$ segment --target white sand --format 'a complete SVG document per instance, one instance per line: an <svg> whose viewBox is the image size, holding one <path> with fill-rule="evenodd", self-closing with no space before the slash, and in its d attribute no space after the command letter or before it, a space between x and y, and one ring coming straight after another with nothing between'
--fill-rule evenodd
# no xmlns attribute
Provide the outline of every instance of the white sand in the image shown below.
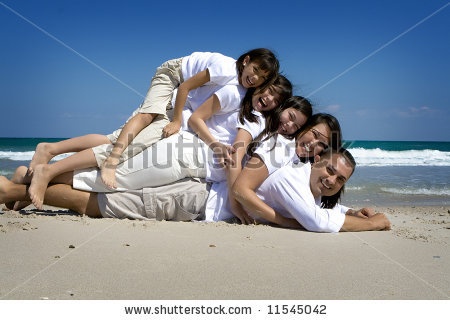
<svg viewBox="0 0 450 320"><path fill-rule="evenodd" d="M277 228L263 225L251 226L221 223L167 222L148 222L127 220L95 219L71 215L65 210L48 207L41 213L29 208L25 212L5 211L0 216L0 298L9 300L36 299L145 299L149 300L180 299L282 299L420 299L431 300L450 299L450 262L448 245L450 241L450 207L401 207L378 209L387 213L393 225L393 231L323 234Z"/></svg>

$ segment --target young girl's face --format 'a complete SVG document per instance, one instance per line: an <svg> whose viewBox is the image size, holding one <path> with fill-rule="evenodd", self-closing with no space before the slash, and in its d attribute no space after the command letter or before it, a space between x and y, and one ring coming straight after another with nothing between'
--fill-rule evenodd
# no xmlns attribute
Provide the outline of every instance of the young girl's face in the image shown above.
<svg viewBox="0 0 450 320"><path fill-rule="evenodd" d="M246 88L258 87L264 83L267 79L269 73L264 71L260 68L258 64L251 62L248 56L243 60L244 68L239 81L242 86Z"/></svg>
<svg viewBox="0 0 450 320"><path fill-rule="evenodd" d="M252 105L254 110L259 112L268 111L272 110L280 105L280 101L281 97L280 96L273 87L269 87L269 88L261 92L255 92L252 97Z"/></svg>
<svg viewBox="0 0 450 320"><path fill-rule="evenodd" d="M280 118L280 123L277 132L283 135L292 135L302 127L307 121L307 117L303 113L298 110L294 108L290 107L282 111Z"/></svg>
<svg viewBox="0 0 450 320"><path fill-rule="evenodd" d="M297 137L296 146L296 152L299 157L312 157L320 153L328 147L331 135L331 131L327 124L320 123L316 125L302 135Z"/></svg>

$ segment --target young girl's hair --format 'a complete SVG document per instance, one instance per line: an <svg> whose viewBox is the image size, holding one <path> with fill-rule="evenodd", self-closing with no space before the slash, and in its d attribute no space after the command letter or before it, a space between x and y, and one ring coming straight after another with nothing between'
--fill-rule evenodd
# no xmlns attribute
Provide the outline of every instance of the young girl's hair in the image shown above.
<svg viewBox="0 0 450 320"><path fill-rule="evenodd" d="M248 55L249 59L249 62L252 62L258 65L261 70L265 72L268 72L267 79L261 86L263 88L267 88L278 74L280 65L278 60L276 56L273 52L268 49L264 48L258 48L249 51L243 54L237 59L236 64L239 75L241 77L244 67L243 61Z"/></svg>
<svg viewBox="0 0 450 320"><path fill-rule="evenodd" d="M293 96L285 100L285 101L276 111L266 117L266 126L265 130L258 135L248 146L247 153L251 156L256 149L262 142L271 138L271 137L275 137L275 141L276 141L278 135L277 131L279 126L280 120L281 115L283 111L289 108L293 108L299 111L305 115L309 120L312 115L312 106L311 102L307 99L301 96ZM287 138L292 138L296 137L299 132L303 132L303 129L308 126L309 121L296 132ZM276 144L274 143L274 148Z"/></svg>
<svg viewBox="0 0 450 320"><path fill-rule="evenodd" d="M243 99L241 107L239 114L239 120L243 125L246 118L250 122L257 122L258 118L253 112L253 108L252 99L254 94L264 91L266 89L259 88L257 89L253 88L248 89L244 98ZM284 75L278 74L273 81L269 87L270 93L277 93L280 97L280 103L282 103L292 95L292 84ZM262 114L266 119L270 117L272 113L277 112L274 110L269 111L263 111Z"/></svg>
<svg viewBox="0 0 450 320"><path fill-rule="evenodd" d="M334 207L339 201L345 190L345 185L343 185L341 189L335 194L331 196L322 196L321 199L321 207L324 208L330 209ZM356 167L356 162L354 158L350 152L346 149L342 147L338 151L334 150L331 148L326 151L326 153L331 153L336 152L342 155L346 160L352 167L353 169L352 173L353 173Z"/></svg>
<svg viewBox="0 0 450 320"><path fill-rule="evenodd" d="M278 109L276 113L271 114L267 119L266 124L266 128L264 134L270 135L275 133L278 129L282 112L287 109L290 108L297 110L306 116L307 120L311 117L313 111L311 102L307 98L300 96L292 96L284 102L282 106ZM288 138L293 138L303 129L303 125L298 131L290 135Z"/></svg>

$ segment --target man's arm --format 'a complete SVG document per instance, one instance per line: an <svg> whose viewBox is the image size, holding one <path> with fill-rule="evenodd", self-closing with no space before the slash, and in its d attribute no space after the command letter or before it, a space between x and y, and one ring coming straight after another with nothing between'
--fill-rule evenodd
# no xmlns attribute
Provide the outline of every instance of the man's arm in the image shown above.
<svg viewBox="0 0 450 320"><path fill-rule="evenodd" d="M377 213L369 217L363 218L351 215L346 215L345 218L344 223L340 231L352 232L361 231L374 231L389 230L391 229L391 225L385 214L381 213Z"/></svg>

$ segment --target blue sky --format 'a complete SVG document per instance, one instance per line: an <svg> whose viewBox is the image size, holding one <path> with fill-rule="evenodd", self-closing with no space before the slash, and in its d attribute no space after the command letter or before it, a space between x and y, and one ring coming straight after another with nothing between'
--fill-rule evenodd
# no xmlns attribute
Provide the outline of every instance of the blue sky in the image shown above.
<svg viewBox="0 0 450 320"><path fill-rule="evenodd" d="M344 138L348 140L415 140L450 141L449 119L450 115L450 2L437 0L373 1L234 1L186 1L178 3L159 1L44 0L40 1L0 0L0 96L1 114L0 137L69 137L91 133L109 133L121 125L140 103L147 90L154 71L164 61L186 55L194 51L214 51L235 57L252 48L265 47L273 50L280 59L283 73L295 84L295 93L309 97L318 112L328 112L338 117L343 128Z"/></svg>

